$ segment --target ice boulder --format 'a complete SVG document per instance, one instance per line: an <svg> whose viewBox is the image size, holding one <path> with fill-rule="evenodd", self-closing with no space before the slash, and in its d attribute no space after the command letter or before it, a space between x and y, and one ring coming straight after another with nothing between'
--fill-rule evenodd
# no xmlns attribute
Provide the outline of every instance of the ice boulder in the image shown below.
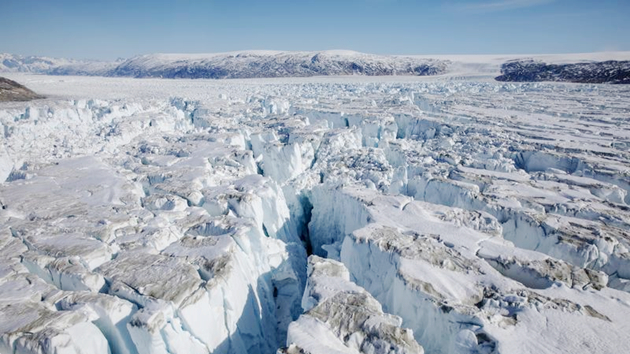
<svg viewBox="0 0 630 354"><path fill-rule="evenodd" d="M299 346L304 352L315 353L424 353L423 348L414 340L412 331L401 327L402 320L398 317L383 312L380 304L366 291L350 281L350 275L347 269L339 262L310 255L308 266L308 280L303 299L304 314L289 326L286 351L290 352Z"/></svg>

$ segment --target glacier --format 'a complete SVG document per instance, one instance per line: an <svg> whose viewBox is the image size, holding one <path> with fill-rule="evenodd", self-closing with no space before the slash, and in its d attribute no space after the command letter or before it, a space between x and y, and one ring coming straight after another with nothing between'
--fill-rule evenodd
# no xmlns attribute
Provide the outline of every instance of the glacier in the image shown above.
<svg viewBox="0 0 630 354"><path fill-rule="evenodd" d="M0 102L0 353L374 353L605 353L630 351L626 337L630 326L630 143L630 93L619 85L495 82L490 72L486 76L289 78L242 80L173 80L36 75L15 73L5 75L48 97L34 102Z"/></svg>

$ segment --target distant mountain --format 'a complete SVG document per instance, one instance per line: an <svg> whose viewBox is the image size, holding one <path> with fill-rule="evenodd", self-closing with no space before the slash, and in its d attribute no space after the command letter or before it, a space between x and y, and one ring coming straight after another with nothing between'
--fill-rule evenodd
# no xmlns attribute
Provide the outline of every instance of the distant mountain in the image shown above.
<svg viewBox="0 0 630 354"><path fill-rule="evenodd" d="M0 72L20 72L55 75L91 75L93 76L106 75L108 71L113 69L123 61L121 60L109 62L105 61L83 60L30 56L24 56L0 53Z"/></svg>
<svg viewBox="0 0 630 354"><path fill-rule="evenodd" d="M50 68L43 73L50 75L65 75L88 76L111 76L110 73L123 61L112 62L90 61L80 61L72 63L66 64Z"/></svg>
<svg viewBox="0 0 630 354"><path fill-rule="evenodd" d="M181 78L208 78L213 79L238 78L308 77L312 76L351 75L379 76L388 75L434 75L446 73L449 61L399 56L381 56L348 51L293 52L250 51L229 53L184 55L172 54L161 54L145 55L127 60L108 73L111 76Z"/></svg>
<svg viewBox="0 0 630 354"><path fill-rule="evenodd" d="M304 77L335 75L359 75L372 76L395 75L435 75L445 73L450 61L398 56L381 56L348 51L296 52L247 51L215 54L156 54L139 56L123 61L109 62L87 61L48 58L44 57L24 57L8 54L0 54L0 72L26 72L55 75L81 75L104 76L178 78L208 78L212 79L241 78Z"/></svg>
<svg viewBox="0 0 630 354"><path fill-rule="evenodd" d="M612 61L559 64L549 64L541 61L531 60L518 60L510 61L502 65L501 72L502 74L495 79L498 81L527 82L548 81L584 83L600 83L623 84L630 84L630 61Z"/></svg>
<svg viewBox="0 0 630 354"><path fill-rule="evenodd" d="M43 57L25 57L9 54L0 54L0 72L24 72L54 75L71 75L149 78L202 78L211 79L301 77L351 75L374 76L419 76L448 74L452 76L480 75L486 77L501 74L495 80L517 82L553 81L586 83L630 83L630 52L591 53L538 55L525 59L517 55L441 56L434 58L423 56L389 56L337 50L313 52L263 51L248 51L208 54L154 54L138 56L130 59L106 62L100 61L62 59Z"/></svg>
<svg viewBox="0 0 630 354"><path fill-rule="evenodd" d="M54 58L30 56L24 56L9 54L4 54L0 53L0 72L18 72L41 73L46 73L53 68L65 65L69 65L78 62L74 60Z"/></svg>
<svg viewBox="0 0 630 354"><path fill-rule="evenodd" d="M1 77L0 78L0 102L17 101L28 101L34 99L42 98L44 97L37 94L20 84L14 81Z"/></svg>

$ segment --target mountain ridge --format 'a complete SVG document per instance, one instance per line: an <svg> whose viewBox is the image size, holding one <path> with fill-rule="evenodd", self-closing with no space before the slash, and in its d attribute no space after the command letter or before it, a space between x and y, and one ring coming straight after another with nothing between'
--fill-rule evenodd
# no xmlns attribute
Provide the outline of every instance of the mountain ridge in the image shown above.
<svg viewBox="0 0 630 354"><path fill-rule="evenodd" d="M147 54L113 61L82 60L0 54L0 72L23 72L40 74L147 78L232 79L355 75L364 76L394 76L475 75L494 77L499 81L518 82L548 81L594 83L627 83L628 79L619 81L618 77L630 77L630 52L613 52L535 55L381 55L345 50L303 51L245 50L229 52L188 54L168 53ZM611 61L618 61L616 79L607 74ZM562 71L562 74L540 72L551 68ZM527 62L535 62L540 64L532 65Z"/></svg>
<svg viewBox="0 0 630 354"><path fill-rule="evenodd" d="M238 52L189 55L167 54L152 54L132 58L122 63L107 75L110 76L151 77L174 78L210 78L214 79L235 78L309 77L314 76L353 75L379 76L392 75L415 75L420 76L441 74L446 72L449 62L431 59L384 56L346 51L292 52L244 51Z"/></svg>

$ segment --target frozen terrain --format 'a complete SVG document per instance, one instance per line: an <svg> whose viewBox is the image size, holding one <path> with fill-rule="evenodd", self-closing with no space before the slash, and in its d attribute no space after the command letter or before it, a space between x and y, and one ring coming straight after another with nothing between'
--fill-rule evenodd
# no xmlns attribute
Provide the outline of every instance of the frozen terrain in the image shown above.
<svg viewBox="0 0 630 354"><path fill-rule="evenodd" d="M13 73L6 76L49 98L32 102L0 102L0 353L376 353L554 353L630 353L630 163L630 89L622 85L495 82L491 76L297 78L217 81L44 76Z"/></svg>

